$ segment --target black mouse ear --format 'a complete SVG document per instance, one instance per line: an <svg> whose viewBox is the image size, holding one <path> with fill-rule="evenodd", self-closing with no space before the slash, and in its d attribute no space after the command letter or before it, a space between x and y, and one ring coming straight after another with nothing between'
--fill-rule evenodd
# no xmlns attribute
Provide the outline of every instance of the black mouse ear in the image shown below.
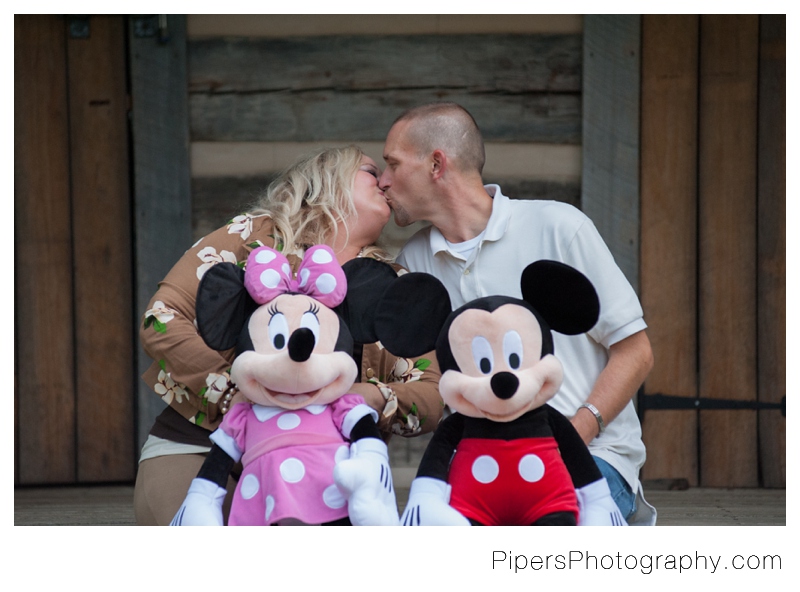
<svg viewBox="0 0 800 592"><path fill-rule="evenodd" d="M594 287L587 277L577 270L558 261L541 260L528 265L523 272L521 282L522 296L545 320L552 330L568 335L575 335L589 331L595 324L599 317L600 306L598 297Z"/></svg>
<svg viewBox="0 0 800 592"><path fill-rule="evenodd" d="M258 306L248 293L244 285L244 270L232 263L225 262L214 265L205 272L198 287L196 302L196 315L199 334L210 348L220 352L234 347L247 319Z"/></svg>
<svg viewBox="0 0 800 592"><path fill-rule="evenodd" d="M381 299L376 320L376 330L383 346L394 355L402 357L416 357L435 349L436 342L441 329L452 310L449 295L443 284L433 276L425 273L406 273L398 278L384 293Z"/></svg>
<svg viewBox="0 0 800 592"><path fill-rule="evenodd" d="M370 258L356 258L345 263L342 267L347 280L347 294L345 300L334 309L348 327L353 338L354 342L364 344L379 341L375 328L375 323L378 302L383 292L397 280L397 274L390 265Z"/></svg>

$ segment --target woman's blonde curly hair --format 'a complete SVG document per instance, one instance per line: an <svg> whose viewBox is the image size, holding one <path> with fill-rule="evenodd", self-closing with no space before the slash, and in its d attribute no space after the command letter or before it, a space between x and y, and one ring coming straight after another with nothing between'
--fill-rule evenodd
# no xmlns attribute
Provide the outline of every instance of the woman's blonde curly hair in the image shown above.
<svg viewBox="0 0 800 592"><path fill-rule="evenodd" d="M252 216L267 215L272 219L277 236L283 244L283 251L289 253L325 242L332 243L337 236L340 222L344 222L344 227L349 236L347 221L357 217L352 194L356 174L359 170L364 152L355 145L319 149L304 156L283 171L278 176L257 199L250 211ZM362 255L388 261L392 258L387 252L376 246L369 246L363 250Z"/></svg>

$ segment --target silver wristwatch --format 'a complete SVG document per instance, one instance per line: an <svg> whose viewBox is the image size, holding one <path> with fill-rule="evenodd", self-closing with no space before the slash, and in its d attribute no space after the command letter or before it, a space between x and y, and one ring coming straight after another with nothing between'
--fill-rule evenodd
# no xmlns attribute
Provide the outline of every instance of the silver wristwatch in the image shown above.
<svg viewBox="0 0 800 592"><path fill-rule="evenodd" d="M592 404L587 402L580 406L587 409L594 415L599 427L599 434L601 434L605 431L606 427L604 420L601 414L597 408Z"/></svg>

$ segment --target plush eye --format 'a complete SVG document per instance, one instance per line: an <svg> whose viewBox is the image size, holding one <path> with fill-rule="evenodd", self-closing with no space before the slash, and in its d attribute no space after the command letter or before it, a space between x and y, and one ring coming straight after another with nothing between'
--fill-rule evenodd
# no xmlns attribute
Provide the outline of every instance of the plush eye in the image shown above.
<svg viewBox="0 0 800 592"><path fill-rule="evenodd" d="M286 317L281 313L276 313L271 317L268 328L269 330L269 339L277 351L283 349L288 341L289 332Z"/></svg>
<svg viewBox="0 0 800 592"><path fill-rule="evenodd" d="M491 374L494 364L492 348L488 340L483 337L479 336L472 339L472 353L476 365L483 374Z"/></svg>
<svg viewBox="0 0 800 592"><path fill-rule="evenodd" d="M504 336L503 341L503 355L508 364L511 369L515 370L519 369L522 363L523 349L522 340L520 336L517 332L512 330L507 332Z"/></svg>
<svg viewBox="0 0 800 592"><path fill-rule="evenodd" d="M320 323L318 318L313 311L308 311L304 313L301 319L300 326L302 328L306 328L312 331L315 341L319 342L319 337Z"/></svg>

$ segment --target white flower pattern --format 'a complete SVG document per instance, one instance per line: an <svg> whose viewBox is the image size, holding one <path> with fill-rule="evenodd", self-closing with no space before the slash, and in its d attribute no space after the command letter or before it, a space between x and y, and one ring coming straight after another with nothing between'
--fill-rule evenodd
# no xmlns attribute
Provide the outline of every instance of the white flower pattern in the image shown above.
<svg viewBox="0 0 800 592"><path fill-rule="evenodd" d="M176 311L170 308L166 307L162 301L157 301L153 303L153 307L145 312L145 319L153 317L161 323L165 324L174 319Z"/></svg>
<svg viewBox="0 0 800 592"><path fill-rule="evenodd" d="M419 417L413 413L409 413L404 419L406 421L396 421L392 426L392 433L405 436L417 434L421 431L421 425Z"/></svg>
<svg viewBox="0 0 800 592"><path fill-rule="evenodd" d="M226 372L222 374L212 373L207 376L206 381L207 389L204 394L205 397L209 403L216 404L230 385L230 375Z"/></svg>
<svg viewBox="0 0 800 592"><path fill-rule="evenodd" d="M235 264L237 263L235 255L229 251L223 250L218 254L214 247L209 246L204 248L197 253L197 256L204 262L197 268L197 275L198 279L201 279L207 270L218 263L227 262Z"/></svg>
<svg viewBox="0 0 800 592"><path fill-rule="evenodd" d="M228 226L228 234L240 234L242 240L247 240L252 231L252 215L244 214L233 218Z"/></svg>
<svg viewBox="0 0 800 592"><path fill-rule="evenodd" d="M170 375L162 369L159 373L158 378L158 383L154 387L156 393L160 395L163 401L167 404L171 404L173 400L177 400L178 404L182 402L184 397L188 398L188 393L185 386L175 381Z"/></svg>
<svg viewBox="0 0 800 592"><path fill-rule="evenodd" d="M420 369L417 368L412 360L408 358L398 358L392 369L389 378L389 382L398 382L405 383L419 380L423 373Z"/></svg>

